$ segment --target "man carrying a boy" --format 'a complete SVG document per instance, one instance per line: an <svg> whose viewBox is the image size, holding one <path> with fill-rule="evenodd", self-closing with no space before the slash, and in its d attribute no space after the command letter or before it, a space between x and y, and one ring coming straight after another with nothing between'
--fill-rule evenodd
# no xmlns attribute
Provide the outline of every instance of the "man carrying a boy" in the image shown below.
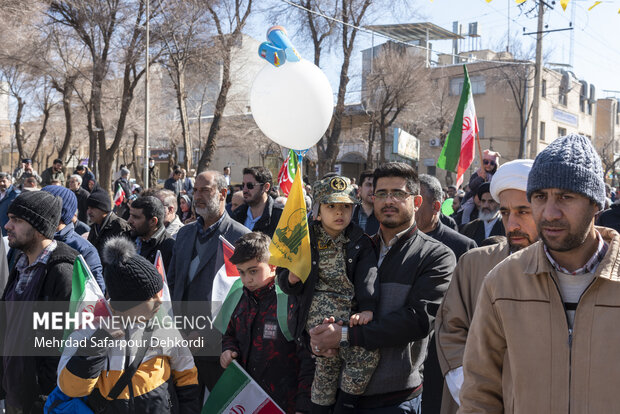
<svg viewBox="0 0 620 414"><path fill-rule="evenodd" d="M241 237L235 244L235 251L231 259L239 271L243 285L243 294L233 314L223 339L220 362L224 370L234 358L259 384L274 400L283 409L288 413L310 413L310 390L314 374L314 362L309 351L295 342L286 339L278 323L277 310L279 300L288 300L287 304L295 306L295 297L276 296L275 273L275 266L268 264L270 237L259 232L252 232ZM289 318L294 314L289 310Z"/></svg>
<svg viewBox="0 0 620 414"><path fill-rule="evenodd" d="M374 171L375 214L380 223L380 230L374 237L376 251L379 256L378 280L380 284L380 297L376 317L369 324L350 327L345 333L342 326L330 319L310 330L312 350L325 355L332 355L344 345L363 347L370 350L380 350L381 358L364 393L358 404L357 413L420 413L422 386L422 372L429 339L437 309L448 286L455 263L455 256L445 245L418 231L415 221L415 213L422 203L418 176L413 168L403 163L393 162L382 165Z"/></svg>
<svg viewBox="0 0 620 414"><path fill-rule="evenodd" d="M370 239L359 226L351 223L353 208L356 202L355 191L346 177L332 175L314 184L313 192L314 204L313 216L317 220L310 226L310 236L313 268L304 284L297 276L285 270L279 274L279 283L285 293L300 297L300 308L297 320L296 337L307 346L307 330L321 323L326 318L333 317L343 324L345 332L349 325L365 324L372 320L377 305L378 295L376 272L376 256ZM312 390L313 413L327 413L335 403L334 413L355 413L358 398L364 391L379 360L379 354L376 349L371 351L355 346L342 346L337 358L318 358ZM339 388L338 400L335 394ZM339 383L342 370L342 379Z"/></svg>

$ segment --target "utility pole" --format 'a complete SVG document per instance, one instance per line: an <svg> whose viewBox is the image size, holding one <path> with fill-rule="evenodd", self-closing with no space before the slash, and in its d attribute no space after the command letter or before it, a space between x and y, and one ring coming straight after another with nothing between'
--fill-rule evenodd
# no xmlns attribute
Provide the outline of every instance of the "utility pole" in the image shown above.
<svg viewBox="0 0 620 414"><path fill-rule="evenodd" d="M512 1L510 0L508 0L507 19L507 37L506 52L510 52L510 9Z"/></svg>
<svg viewBox="0 0 620 414"><path fill-rule="evenodd" d="M538 152L539 111L543 67L542 60L542 45L544 25L544 8L545 4L544 0L538 0L538 20L536 38L535 72L533 98L532 103L532 118L531 131L530 154L530 159L535 159Z"/></svg>
<svg viewBox="0 0 620 414"><path fill-rule="evenodd" d="M150 0L146 0L146 5L145 10L146 14L145 53L145 122L144 126L145 130L144 132L145 136L144 161L144 188L149 189L149 163L148 159L149 155L149 81L149 65L150 55L149 51L150 45Z"/></svg>

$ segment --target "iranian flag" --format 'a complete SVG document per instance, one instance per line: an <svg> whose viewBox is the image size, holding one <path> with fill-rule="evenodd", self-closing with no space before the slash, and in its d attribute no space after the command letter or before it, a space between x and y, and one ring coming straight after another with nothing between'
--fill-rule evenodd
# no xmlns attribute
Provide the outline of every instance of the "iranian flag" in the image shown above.
<svg viewBox="0 0 620 414"><path fill-rule="evenodd" d="M72 280L72 288L69 311L72 316L82 312L93 313L95 317L100 316L110 316L111 312L107 302L98 284L90 270L82 255L78 255L74 262ZM75 329L79 326L73 326L73 329L65 330L65 338Z"/></svg>
<svg viewBox="0 0 620 414"><path fill-rule="evenodd" d="M284 412L267 394L243 369L234 359L222 375L211 392L202 410L202 414L283 414Z"/></svg>
<svg viewBox="0 0 620 414"><path fill-rule="evenodd" d="M124 200L126 196L126 195L120 184L118 184L118 187L116 192L114 196L114 203L116 206L120 206Z"/></svg>
<svg viewBox="0 0 620 414"><path fill-rule="evenodd" d="M289 150L288 156L282 165L278 174L278 184L280 189L285 196L289 195L298 167L298 156L293 150Z"/></svg>
<svg viewBox="0 0 620 414"><path fill-rule="evenodd" d="M463 175L474 159L474 152L475 140L478 133L478 126L471 85L466 66L464 64L464 79L462 92L458 108L450 131L446 139L440 155L437 162L437 167L457 174L457 188L463 183Z"/></svg>
<svg viewBox="0 0 620 414"><path fill-rule="evenodd" d="M212 302L212 316L217 318L220 311L225 309L224 304L232 302L226 298L234 294L240 297L242 290L242 285L239 272L236 267L229 261L234 252L234 246L227 241L221 234L219 237L221 243L217 255L215 268L219 269L215 276L213 283L211 300ZM228 324L226 319L225 327L216 325L220 331L225 330ZM231 315L235 307L230 310ZM236 299L235 306L239 298ZM230 315L227 315L229 321Z"/></svg>

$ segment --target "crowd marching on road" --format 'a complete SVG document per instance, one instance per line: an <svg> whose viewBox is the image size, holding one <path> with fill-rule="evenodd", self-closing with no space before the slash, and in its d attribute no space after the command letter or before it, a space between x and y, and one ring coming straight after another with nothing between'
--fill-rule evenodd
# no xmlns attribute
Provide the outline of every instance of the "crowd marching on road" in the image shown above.
<svg viewBox="0 0 620 414"><path fill-rule="evenodd" d="M230 168L191 175L177 165L160 188L158 167L149 159L149 188L143 191L124 166L112 182L101 184L86 166L69 171L59 158L39 175L28 158L13 172L0 172L0 223L4 242L0 244L0 333L3 350L0 360L0 412L15 414L75 412L116 413L198 413L218 391L218 381L231 366L243 368L274 404L287 413L519 413L616 412L619 402L613 389L620 374L614 362L620 360L620 336L614 328L619 304L620 199L605 182L601 160L587 137L573 134L556 139L533 160L519 159L500 164L501 154L484 150L483 162L464 188L443 187L436 177L418 174L412 166L394 161L362 172L355 185L351 179L332 172L304 186L306 210L295 229L287 212L287 198L267 167L251 166L241 169L242 183L233 185ZM82 267L103 299L94 311L96 326L76 325L59 336L73 344L41 356L16 352L30 339L28 303L71 303L90 287ZM188 311L222 324L220 340L204 343L202 333L180 329L179 336L193 345L158 346L149 341L130 350L117 340L145 340L162 334L155 326L169 300L187 310L193 304L220 301L222 307ZM271 263L276 237L296 251L304 233L310 242L305 258L310 265L308 276ZM104 321L115 316L145 322L140 329L105 326ZM219 300L222 280L234 273L240 277ZM88 411L59 411L66 404L80 405Z"/></svg>

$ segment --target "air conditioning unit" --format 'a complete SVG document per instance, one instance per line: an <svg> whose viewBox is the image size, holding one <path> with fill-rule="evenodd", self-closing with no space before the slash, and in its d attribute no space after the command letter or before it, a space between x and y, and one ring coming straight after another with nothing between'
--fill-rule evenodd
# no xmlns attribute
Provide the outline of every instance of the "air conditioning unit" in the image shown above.
<svg viewBox="0 0 620 414"><path fill-rule="evenodd" d="M439 138L433 138L429 140L429 143L430 147L439 147L441 145L440 140Z"/></svg>

